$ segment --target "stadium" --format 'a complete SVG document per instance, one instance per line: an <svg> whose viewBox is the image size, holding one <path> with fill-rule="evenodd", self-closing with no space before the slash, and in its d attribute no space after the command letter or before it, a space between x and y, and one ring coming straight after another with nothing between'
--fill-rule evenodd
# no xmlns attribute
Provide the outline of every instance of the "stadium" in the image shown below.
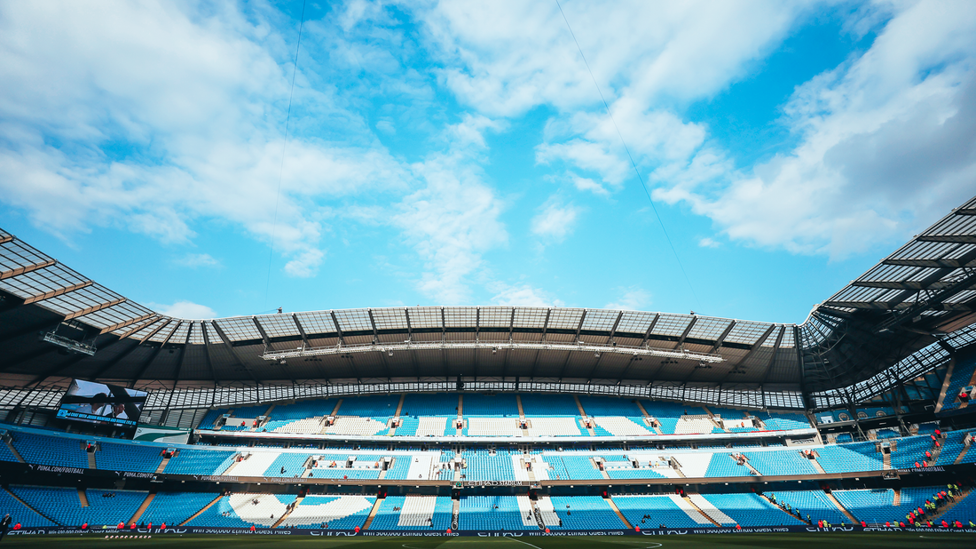
<svg viewBox="0 0 976 549"><path fill-rule="evenodd" d="M976 6L967 2L804 1L392 0L0 1L0 545L25 548L178 547L458 549L526 546L536 549L797 547L948 548L976 546L976 328Z"/></svg>
<svg viewBox="0 0 976 549"><path fill-rule="evenodd" d="M591 309L503 307L418 307L289 312L201 321L164 316L119 295L6 232L0 232L0 354L2 358L2 505L13 521L11 536L94 538L165 543L174 536L312 536L421 547L497 539L539 547L607 546L639 536L767 535L753 545L841 541L805 535L849 533L860 544L891 532L976 533L976 496L971 496L974 479L976 416L968 406L976 390L976 274L976 203L975 198L960 206L815 308L801 325L754 322L694 315Z"/></svg>

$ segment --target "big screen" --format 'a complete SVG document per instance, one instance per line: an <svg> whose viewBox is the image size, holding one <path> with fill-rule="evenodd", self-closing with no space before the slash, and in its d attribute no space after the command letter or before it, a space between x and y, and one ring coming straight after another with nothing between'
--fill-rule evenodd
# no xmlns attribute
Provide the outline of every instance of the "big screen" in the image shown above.
<svg viewBox="0 0 976 549"><path fill-rule="evenodd" d="M149 393L124 387L80 380L73 380L67 392L61 401L57 413L57 417L68 420L120 426L135 427Z"/></svg>

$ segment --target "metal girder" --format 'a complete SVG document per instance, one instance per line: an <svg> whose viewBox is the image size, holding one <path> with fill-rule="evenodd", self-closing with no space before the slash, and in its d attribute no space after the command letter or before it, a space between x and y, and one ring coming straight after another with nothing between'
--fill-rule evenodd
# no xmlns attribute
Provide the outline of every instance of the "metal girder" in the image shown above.
<svg viewBox="0 0 976 549"><path fill-rule="evenodd" d="M205 322L201 322L201 329L205 347L205 362L208 369L215 384L217 383L216 374L212 364L212 360L210 356L211 350L211 344Z"/></svg>
<svg viewBox="0 0 976 549"><path fill-rule="evenodd" d="M769 374L775 361L783 339L787 329L785 326L778 334L775 342L772 348L772 352L769 359L766 364L762 378L763 379L762 384L765 385L768 381Z"/></svg>
<svg viewBox="0 0 976 549"><path fill-rule="evenodd" d="M296 314L292 312L291 316L295 325L299 332L302 338L302 340L306 348L310 348L311 346L308 336L298 318ZM375 331L375 325L374 328Z"/></svg>
<svg viewBox="0 0 976 549"><path fill-rule="evenodd" d="M378 341L378 332L375 321L373 313L371 308L367 308L367 312L370 322L372 330L374 341Z"/></svg>
<svg viewBox="0 0 976 549"><path fill-rule="evenodd" d="M172 323L174 319L168 319L152 330L142 338L139 342L127 349L115 358L110 361L101 368L93 375L93 379L98 379L102 374L110 369L138 348L146 341L164 328ZM134 385L137 380L133 378L130 383L130 387ZM156 320L150 320L146 325L150 325Z"/></svg>
<svg viewBox="0 0 976 549"><path fill-rule="evenodd" d="M336 328L338 336L340 343L344 344L344 339L342 330L338 320L335 314L334 310L329 312Z"/></svg>
<svg viewBox="0 0 976 549"><path fill-rule="evenodd" d="M587 311L588 310L584 309L577 327L574 338L574 342L578 343L582 327L584 323L586 316ZM567 352L566 358L560 372L558 379L562 380L565 376L565 372L572 357L572 352Z"/></svg>
<svg viewBox="0 0 976 549"><path fill-rule="evenodd" d="M44 347L39 347L13 361L7 362L0 367L0 371L6 372L15 366L33 359L59 350L59 347L51 346L42 346Z"/></svg>
<svg viewBox="0 0 976 549"><path fill-rule="evenodd" d="M404 313L407 325L407 341L412 341L412 326L410 320L408 308L404 308ZM421 374L415 353L410 353L411 361L416 376L419 381ZM479 310L480 313L480 307Z"/></svg>
<svg viewBox="0 0 976 549"><path fill-rule="evenodd" d="M714 344L708 352L711 353L715 353L721 346L725 339L736 325L736 321L732 320L727 327L720 335L716 340Z"/></svg>
<svg viewBox="0 0 976 549"><path fill-rule="evenodd" d="M156 313L149 313L140 316L129 319L101 329L100 334L111 332L116 330L142 321L149 318L153 318L157 316Z"/></svg>
<svg viewBox="0 0 976 549"><path fill-rule="evenodd" d="M927 242L954 243L976 243L976 235L970 235L960 234L958 235L923 235L916 237L916 241Z"/></svg>
<svg viewBox="0 0 976 549"><path fill-rule="evenodd" d="M210 322L221 339L224 346L236 361L238 366L244 369L252 378L256 383L258 380L254 374L242 360L234 348L226 334L215 319Z"/></svg>
<svg viewBox="0 0 976 549"><path fill-rule="evenodd" d="M125 297L113 300L90 307L73 312L65 316L63 320L70 320L108 308L128 301Z"/></svg>
<svg viewBox="0 0 976 549"><path fill-rule="evenodd" d="M132 327L128 330L122 333L119 337L119 339L125 339L145 328L160 320L162 318L157 315L154 315L144 322L139 323Z"/></svg>
<svg viewBox="0 0 976 549"><path fill-rule="evenodd" d="M56 260L51 259L46 261L22 267L15 268L7 271L0 272L0 280L3 280L52 266L58 263Z"/></svg>
<svg viewBox="0 0 976 549"><path fill-rule="evenodd" d="M623 315L623 311L620 311L617 316L615 321L610 331L607 339L607 343L612 343L618 326L621 320Z"/></svg>
<svg viewBox="0 0 976 549"><path fill-rule="evenodd" d="M167 345L174 333L179 330L180 326L184 323L182 321L178 321L177 326L166 335L163 342L156 348L153 351L140 369L137 375L133 376L133 382L138 381L144 374L163 348ZM189 334L189 329L187 333Z"/></svg>
<svg viewBox="0 0 976 549"><path fill-rule="evenodd" d="M852 281L851 286L886 289L917 290L932 290L944 288L948 285L943 282L937 281L927 285L920 281Z"/></svg>
<svg viewBox="0 0 976 549"><path fill-rule="evenodd" d="M954 269L973 265L974 260L964 261L957 259L944 258L942 259L904 258L884 259L881 263L885 265L898 266L909 266L927 268L943 268Z"/></svg>
<svg viewBox="0 0 976 549"><path fill-rule="evenodd" d="M546 338L549 321L551 316L552 308L547 308L547 311L542 331L540 342L545 342ZM538 361L542 351L541 350L536 353L534 358L532 368L530 372L530 378L534 378L536 374L538 363Z"/></svg>
<svg viewBox="0 0 976 549"><path fill-rule="evenodd" d="M976 216L976 209L972 208L958 208L952 211L956 215L972 216Z"/></svg>
<svg viewBox="0 0 976 549"><path fill-rule="evenodd" d="M93 285L94 281L89 280L84 282L71 285L46 292L45 293L32 296L25 298L21 304L26 305L45 300L81 289Z"/></svg>
<svg viewBox="0 0 976 549"><path fill-rule="evenodd" d="M745 363L762 345L769 336L778 326L776 325L770 325L767 329L757 340L743 358L733 365L732 369L735 370ZM794 343L797 347L801 347L798 341ZM781 331L781 332L786 329L785 325ZM781 333L779 337L783 337Z"/></svg>
<svg viewBox="0 0 976 549"><path fill-rule="evenodd" d="M841 307L867 310L890 311L902 311L909 310L917 305L911 302L903 302L892 304L889 302L870 302L848 301L829 301L824 304L829 307ZM925 308L933 310L964 312L973 312L976 308L972 305L965 303L931 303ZM826 310L827 314L834 314Z"/></svg>
<svg viewBox="0 0 976 549"><path fill-rule="evenodd" d="M46 322L31 325L31 326L13 332L0 337L0 344L5 343L8 341L27 335L33 332L39 332L45 328L49 328L53 325L58 325L60 321L44 321Z"/></svg>
<svg viewBox="0 0 976 549"><path fill-rule="evenodd" d="M266 351L270 350L270 340L265 330L258 320L256 316L251 316L252 321L259 332L262 338Z"/></svg>
<svg viewBox="0 0 976 549"><path fill-rule="evenodd" d="M673 348L676 349L682 346L685 340L692 329L697 322L698 317L694 315L686 328Z"/></svg>
<svg viewBox="0 0 976 549"><path fill-rule="evenodd" d="M653 330L661 316L660 313L656 313L644 335L641 344L643 346L651 336Z"/></svg>
<svg viewBox="0 0 976 549"><path fill-rule="evenodd" d="M173 389L175 390L178 383L179 382L186 357L186 351L189 343L193 328L196 323L191 321L188 329L186 333L186 337L180 349L180 356L176 372L174 376Z"/></svg>
<svg viewBox="0 0 976 549"><path fill-rule="evenodd" d="M12 236L14 235L9 235L5 236L0 236L0 244L4 244L12 241L16 238Z"/></svg>

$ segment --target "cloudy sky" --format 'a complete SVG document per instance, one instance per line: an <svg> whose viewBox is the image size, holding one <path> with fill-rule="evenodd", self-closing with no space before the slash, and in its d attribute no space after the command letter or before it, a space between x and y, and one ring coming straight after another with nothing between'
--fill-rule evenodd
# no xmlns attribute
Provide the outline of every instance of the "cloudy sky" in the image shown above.
<svg viewBox="0 0 976 549"><path fill-rule="evenodd" d="M298 310L415 305L548 305L689 312L767 321L801 322L810 309L976 191L976 11L972 2L731 2L582 2L547 2L320 2L75 2L0 0L0 226L116 291L163 312L197 318Z"/></svg>

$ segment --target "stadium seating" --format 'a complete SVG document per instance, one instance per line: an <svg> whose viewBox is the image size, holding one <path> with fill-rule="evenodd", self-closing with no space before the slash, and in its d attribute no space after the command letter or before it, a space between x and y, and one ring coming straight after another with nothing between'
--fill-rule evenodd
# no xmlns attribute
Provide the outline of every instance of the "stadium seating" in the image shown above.
<svg viewBox="0 0 976 549"><path fill-rule="evenodd" d="M731 521L727 522L718 515L709 515L722 525L736 523L742 526L751 526L756 527L790 525L800 525L804 523L768 502L756 494L748 493L739 494L710 494L698 497L707 501ZM694 496L690 497L704 512L709 513L704 504Z"/></svg>
<svg viewBox="0 0 976 549"><path fill-rule="evenodd" d="M441 532L451 527L453 503L449 497L427 496L391 496L382 501L370 526L370 530L432 530Z"/></svg>
<svg viewBox="0 0 976 549"><path fill-rule="evenodd" d="M558 519L553 525L547 519L544 524L552 529L583 530L624 529L623 523L605 500L598 496L555 497L539 498L538 505L541 511L544 506L555 514Z"/></svg>
<svg viewBox="0 0 976 549"><path fill-rule="evenodd" d="M776 497L777 503L788 504L795 509L805 518L809 514L811 522L815 523L820 520L825 520L833 524L839 524L849 520L826 495L823 491L815 490L802 490L798 491L778 491L767 495Z"/></svg>
<svg viewBox="0 0 976 549"><path fill-rule="evenodd" d="M342 530L351 530L364 524L375 501L375 497L353 496L333 496L315 495L305 497L280 526L295 528L324 528Z"/></svg>
<svg viewBox="0 0 976 549"><path fill-rule="evenodd" d="M405 395L402 409L401 416L408 416L417 418L422 417L456 417L458 414L458 407L459 399L457 394L423 394L409 393Z"/></svg>
<svg viewBox="0 0 976 549"><path fill-rule="evenodd" d="M819 473L810 462L810 460L802 456L795 450L783 450L779 451L772 451L742 452L748 459L750 465L763 475L788 475L807 474L814 475Z"/></svg>
<svg viewBox="0 0 976 549"><path fill-rule="evenodd" d="M74 488L28 486L10 485L10 491L38 511L61 525L79 527L83 524L96 525L115 525L121 522L127 522L143 502L148 494L144 492L95 490L91 489L85 491L87 505L83 508L78 489Z"/></svg>
<svg viewBox="0 0 976 549"><path fill-rule="evenodd" d="M957 361L953 368L953 370L948 387L946 390L941 411L948 411L959 407L961 403L958 398L961 389L968 384L973 375L976 368L976 357L969 357L966 359Z"/></svg>
<svg viewBox="0 0 976 549"><path fill-rule="evenodd" d="M460 530L505 531L534 530L539 527L534 519L526 522L526 514L521 512L516 496L464 496L460 498L459 515Z"/></svg>
<svg viewBox="0 0 976 549"><path fill-rule="evenodd" d="M640 496L635 495L616 495L611 497L618 508L631 525L650 528L655 528L663 525L668 528L697 528L714 526L711 522L680 497L675 495Z"/></svg>
<svg viewBox="0 0 976 549"><path fill-rule="evenodd" d="M818 462L826 473L830 473L884 470L882 456L877 450L874 442L865 442L839 445L828 445L817 450L819 454Z"/></svg>
<svg viewBox="0 0 976 549"><path fill-rule="evenodd" d="M221 494L215 493L196 493L162 492L156 494L149 505L140 517L140 523L151 523L155 525L165 524L170 525L178 525L185 521L194 514L202 509Z"/></svg>
<svg viewBox="0 0 976 549"><path fill-rule="evenodd" d="M296 500L296 495L282 495L247 493L235 493L221 498L217 502L188 523L189 526L203 526L233 528L248 528L252 525L269 528L285 514L287 506Z"/></svg>
<svg viewBox="0 0 976 549"><path fill-rule="evenodd" d="M99 446L99 450L95 454L95 458L98 469L121 471L146 472L150 473L155 472L163 460L161 447L155 446L141 446L137 444L121 444L102 442Z"/></svg>
<svg viewBox="0 0 976 549"><path fill-rule="evenodd" d="M47 435L40 435L24 432L17 432L13 439L13 445L24 459L30 463L55 466L63 466L79 468L88 468L88 459L84 447L84 442L76 439L59 437L54 433Z"/></svg>
<svg viewBox="0 0 976 549"><path fill-rule="evenodd" d="M463 416L467 418L478 417L519 418L519 415L517 402L514 394L506 394L488 395L473 393L465 393L463 396Z"/></svg>
<svg viewBox="0 0 976 549"><path fill-rule="evenodd" d="M579 409L573 396L562 394L521 394L520 397L524 414L528 418L550 417L554 418L561 417L569 417L576 418L580 416Z"/></svg>
<svg viewBox="0 0 976 549"><path fill-rule="evenodd" d="M169 462L165 470L166 474L201 475L218 475L227 469L233 462L236 452L213 450L180 449L177 453Z"/></svg>
<svg viewBox="0 0 976 549"><path fill-rule="evenodd" d="M44 527L57 526L57 524L40 515L32 509L24 505L19 501L5 489L0 489L0 509L4 515L10 513L13 524L19 523L24 527Z"/></svg>

